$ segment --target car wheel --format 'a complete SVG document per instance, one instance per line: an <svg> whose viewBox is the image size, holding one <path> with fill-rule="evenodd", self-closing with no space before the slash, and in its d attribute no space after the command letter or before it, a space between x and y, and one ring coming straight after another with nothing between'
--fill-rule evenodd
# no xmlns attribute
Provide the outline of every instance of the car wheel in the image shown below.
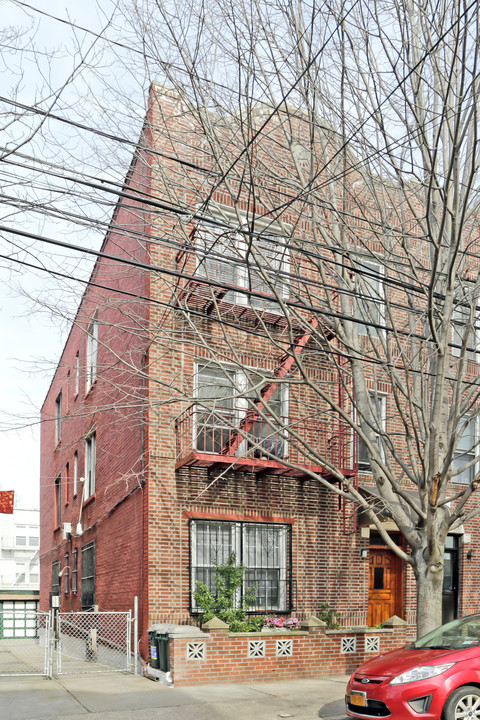
<svg viewBox="0 0 480 720"><path fill-rule="evenodd" d="M468 718L468 720L480 720L480 688L473 686L463 686L454 691L449 697L445 703L442 715L442 720L458 720Z"/></svg>

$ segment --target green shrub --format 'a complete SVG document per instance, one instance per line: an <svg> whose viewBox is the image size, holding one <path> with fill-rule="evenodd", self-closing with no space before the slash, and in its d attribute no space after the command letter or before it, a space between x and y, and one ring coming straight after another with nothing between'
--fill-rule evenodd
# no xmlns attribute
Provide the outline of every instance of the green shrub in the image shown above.
<svg viewBox="0 0 480 720"><path fill-rule="evenodd" d="M205 584L197 581L194 598L198 608L202 611L200 617L202 624L216 617L229 625L232 632L244 631L235 629L242 624L252 623L252 621L245 622L247 607L254 604L256 599L256 591L254 587L249 587L242 602L238 604L238 592L242 585L246 569L244 565L236 565L236 554L232 552L225 563L215 565L214 582L214 590L213 594Z"/></svg>
<svg viewBox="0 0 480 720"><path fill-rule="evenodd" d="M340 613L332 608L326 603L322 603L319 607L318 615L319 619L326 623L327 629L337 629L341 628L340 617Z"/></svg>

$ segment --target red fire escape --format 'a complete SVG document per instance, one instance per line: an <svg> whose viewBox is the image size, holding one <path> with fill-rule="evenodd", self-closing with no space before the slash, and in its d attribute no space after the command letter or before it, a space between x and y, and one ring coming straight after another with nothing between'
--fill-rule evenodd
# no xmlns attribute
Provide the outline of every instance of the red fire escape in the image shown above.
<svg viewBox="0 0 480 720"><path fill-rule="evenodd" d="M322 418L288 418L276 429L274 419L269 418L268 406L283 379L287 377L314 335L320 321L314 315L306 327L299 329L293 345L279 361L270 381L263 386L258 397L250 401L249 407L242 410L193 404L176 419L177 468L184 466L227 468L249 472L275 474L302 478L311 473L320 474L335 481L329 467L313 462L311 458L319 455L357 486L358 458L358 442L355 434L342 418L329 412ZM209 315L215 307L232 313L237 317L256 317L259 312L247 307L234 307L232 303L224 303L224 299L230 291L229 287L212 285L207 279L197 278L186 282L177 292L178 303ZM343 514L345 528L356 525L353 504L339 498L339 507ZM339 407L346 407L345 390L339 361L336 396ZM302 451L298 443L288 443L289 428L305 440L305 446L313 449L312 453ZM176 258L186 267L192 252L183 252ZM282 316L273 313L273 321L276 326L282 323ZM262 315L262 321L268 322L269 318Z"/></svg>

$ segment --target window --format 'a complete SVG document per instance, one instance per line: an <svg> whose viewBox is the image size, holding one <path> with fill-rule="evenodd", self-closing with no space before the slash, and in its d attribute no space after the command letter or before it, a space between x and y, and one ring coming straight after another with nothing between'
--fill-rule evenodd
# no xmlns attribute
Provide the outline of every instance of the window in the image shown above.
<svg viewBox="0 0 480 720"><path fill-rule="evenodd" d="M96 311L87 330L87 347L86 380L87 392L95 381L97 374L98 339L98 317Z"/></svg>
<svg viewBox="0 0 480 720"><path fill-rule="evenodd" d="M54 523L55 527L59 527L61 522L61 474L55 480L54 488L54 492L55 510Z"/></svg>
<svg viewBox="0 0 480 720"><path fill-rule="evenodd" d="M197 411L197 451L219 454L236 435L236 430L245 414L268 380L265 375L253 370L245 372L218 365L198 366L197 373L197 397L202 402ZM259 417L247 431L249 440L242 440L236 454L243 455L250 451L255 457L277 457L282 458L286 456L286 438L281 428L287 419L286 386L278 386L263 412L267 418Z"/></svg>
<svg viewBox="0 0 480 720"><path fill-rule="evenodd" d="M85 444L85 479L84 498L86 499L95 493L96 485L96 432L94 431L87 436Z"/></svg>
<svg viewBox="0 0 480 720"><path fill-rule="evenodd" d="M456 448L452 464L452 470L458 473L452 477L453 482L461 484L469 484L474 480L475 472L476 438L476 421L473 419L466 421L463 431Z"/></svg>
<svg viewBox="0 0 480 720"><path fill-rule="evenodd" d="M386 396L381 394L372 392L370 396L372 411L374 415L373 420L373 429L377 428L379 431L386 431ZM358 470L369 471L371 467L370 459L367 447L363 439L359 436L358 453ZM382 456L384 455L384 447L380 435L376 432L376 441L379 445Z"/></svg>
<svg viewBox="0 0 480 720"><path fill-rule="evenodd" d="M57 560L52 563L52 570L51 591L52 595L59 595L60 591L60 560Z"/></svg>
<svg viewBox="0 0 480 720"><path fill-rule="evenodd" d="M359 334L374 337L379 337L380 328L385 322L384 268L381 264L367 259L359 258L355 260L355 287L357 295L355 318L363 322L357 324Z"/></svg>
<svg viewBox="0 0 480 720"><path fill-rule="evenodd" d="M29 547L38 547L39 543L38 528L30 528L29 531L28 543Z"/></svg>
<svg viewBox="0 0 480 720"><path fill-rule="evenodd" d="M39 544L39 530L38 526L29 526L17 525L15 528L15 545L18 547L31 547L36 548Z"/></svg>
<svg viewBox="0 0 480 720"><path fill-rule="evenodd" d="M15 563L15 585L20 584L26 584L26 565L23 563Z"/></svg>
<svg viewBox="0 0 480 720"><path fill-rule="evenodd" d="M64 557L64 567L63 571L64 585L64 593L67 594L69 593L69 574L70 570L69 561L69 553L67 552Z"/></svg>
<svg viewBox="0 0 480 720"><path fill-rule="evenodd" d="M65 504L66 506L69 502L69 494L70 490L69 486L70 480L70 466L68 462L67 461L65 468Z"/></svg>
<svg viewBox="0 0 480 720"><path fill-rule="evenodd" d="M74 456L73 478L73 492L74 496L76 496L78 491L78 453L79 452L75 451Z"/></svg>
<svg viewBox="0 0 480 720"><path fill-rule="evenodd" d="M289 563L290 553L290 525L269 523L229 522L210 520L195 520L191 522L192 590L192 609L196 611L193 594L198 580L207 585L210 590L214 590L214 580L215 566L226 562L231 552L235 553L237 564L243 563L246 568L242 593L254 587L256 602L249 610L257 612L287 612L292 609L291 598L291 576Z"/></svg>
<svg viewBox="0 0 480 720"><path fill-rule="evenodd" d="M72 554L72 593L78 593L78 551L75 547Z"/></svg>
<svg viewBox="0 0 480 720"><path fill-rule="evenodd" d="M19 547L27 547L27 526L16 526L15 533L15 545Z"/></svg>
<svg viewBox="0 0 480 720"><path fill-rule="evenodd" d="M30 582L28 583L37 585L39 582L39 567L37 563L30 568L29 581Z"/></svg>
<svg viewBox="0 0 480 720"><path fill-rule="evenodd" d="M57 397L55 403L55 426L56 442L57 444L61 441L62 427L62 392L60 392Z"/></svg>
<svg viewBox="0 0 480 720"><path fill-rule="evenodd" d="M82 548L82 559L81 570L82 574L81 579L81 601L82 609L91 609L95 604L95 543L93 542Z"/></svg>
<svg viewBox="0 0 480 720"><path fill-rule="evenodd" d="M80 369L80 365L79 352L76 353L75 362L75 381L74 390L75 396L77 396L79 392L79 385Z"/></svg>
<svg viewBox="0 0 480 720"><path fill-rule="evenodd" d="M249 305L259 310L278 312L278 307L272 288L273 286L281 297L288 297L288 289L285 281L289 265L286 239L278 234L268 233L266 227L260 232L263 222L259 221L255 231L251 236L247 233L223 232L204 225L198 228L195 236L196 244L200 251L197 271L200 276L231 286L246 289L249 293L233 290L229 290L224 296L225 301L237 304ZM238 223L237 219L231 222Z"/></svg>
<svg viewBox="0 0 480 720"><path fill-rule="evenodd" d="M452 311L452 342L451 355L458 358L462 353L462 346L465 341L466 344L465 357L470 360L478 361L480 359L479 355L480 349L480 335L479 328L474 325L471 319L471 308L467 304L463 305L459 305Z"/></svg>

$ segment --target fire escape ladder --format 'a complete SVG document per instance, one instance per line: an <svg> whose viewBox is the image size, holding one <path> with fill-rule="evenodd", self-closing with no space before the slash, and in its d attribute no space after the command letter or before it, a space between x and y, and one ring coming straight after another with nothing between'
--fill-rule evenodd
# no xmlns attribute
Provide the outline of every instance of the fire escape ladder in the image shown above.
<svg viewBox="0 0 480 720"><path fill-rule="evenodd" d="M263 411L279 386L279 380L287 376L291 370L295 361L301 354L319 323L317 318L313 317L310 322L309 327L306 331L301 334L294 346L293 352L285 355L274 372L273 379L264 386L261 391L261 397L253 401L253 405L248 409L238 428L234 430L221 450L221 455L234 455L244 439L244 434L250 432L255 422L258 420L259 412Z"/></svg>
<svg viewBox="0 0 480 720"><path fill-rule="evenodd" d="M339 509L342 513L343 527L343 531L344 535L351 535L357 533L357 509L355 503L339 495ZM348 464L345 458L343 464L345 468L348 465L352 468L353 472L350 479L354 489L358 489L358 440L351 429L352 439L350 452L352 456ZM339 355L339 373L338 398L339 407L345 408L345 389L344 385L346 374L342 370L342 365L346 364L346 359L341 355ZM350 444L343 442L344 451Z"/></svg>

